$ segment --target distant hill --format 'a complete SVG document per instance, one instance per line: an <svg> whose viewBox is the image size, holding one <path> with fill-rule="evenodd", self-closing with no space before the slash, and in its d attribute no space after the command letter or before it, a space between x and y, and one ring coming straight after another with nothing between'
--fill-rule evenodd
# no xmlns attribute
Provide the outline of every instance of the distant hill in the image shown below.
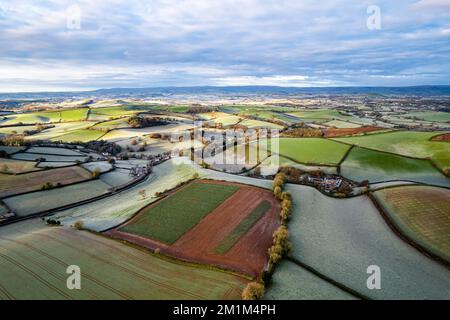
<svg viewBox="0 0 450 320"><path fill-rule="evenodd" d="M37 99L47 99L94 98L106 97L107 98L125 98L134 97L138 98L151 97L189 96L193 95L248 96L260 95L265 96L315 96L320 95L324 96L341 95L357 95L380 96L416 96L420 97L439 96L450 96L450 86L437 86L388 87L307 87L303 88L295 87L256 86L204 87L172 87L150 88L121 88L101 89L92 91L74 92L50 92L28 93L6 93L0 94L0 100Z"/></svg>

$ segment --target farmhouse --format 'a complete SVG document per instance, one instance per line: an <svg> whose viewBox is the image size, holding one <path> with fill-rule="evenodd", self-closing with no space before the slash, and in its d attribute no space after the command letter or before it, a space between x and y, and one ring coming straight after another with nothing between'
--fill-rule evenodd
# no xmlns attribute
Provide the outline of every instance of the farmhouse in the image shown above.
<svg viewBox="0 0 450 320"><path fill-rule="evenodd" d="M342 184L342 179L340 178L326 178L328 177L323 178L315 177L310 177L310 175L307 179L308 182L321 188L327 190L334 190L339 188Z"/></svg>

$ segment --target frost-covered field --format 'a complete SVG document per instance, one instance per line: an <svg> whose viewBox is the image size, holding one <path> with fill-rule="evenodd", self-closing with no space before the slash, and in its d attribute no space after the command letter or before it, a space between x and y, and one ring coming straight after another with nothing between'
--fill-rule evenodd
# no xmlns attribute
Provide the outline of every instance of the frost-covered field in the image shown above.
<svg viewBox="0 0 450 320"><path fill-rule="evenodd" d="M60 212L55 215L65 224L72 224L78 220L82 220L87 228L97 231L102 231L116 226L127 220L140 209L159 198L155 197L155 193L174 188L178 184L191 178L195 172L195 167L189 164L182 164L178 165L172 160L163 163L153 168L153 172L146 180L131 188L101 200ZM142 190L145 190L146 195L145 199L138 193Z"/></svg>
<svg viewBox="0 0 450 320"><path fill-rule="evenodd" d="M293 253L294 258L312 267L331 278L359 292L376 299L450 299L450 271L427 257L406 243L394 234L370 200L365 196L349 199L340 200L329 198L312 188L298 185L288 185L286 189L293 195L294 211L289 227L294 248ZM369 265L377 265L381 268L382 278L382 290L368 290L366 286L367 275L366 270Z"/></svg>
<svg viewBox="0 0 450 320"><path fill-rule="evenodd" d="M276 268L276 270L272 277L271 284L265 296L265 299L272 300L352 300L356 299L355 297L332 284L322 279L310 272L290 261L282 261Z"/></svg>
<svg viewBox="0 0 450 320"><path fill-rule="evenodd" d="M90 162L82 164L81 166L86 169L92 172L95 170L99 170L102 173L108 171L112 169L112 165L106 161L93 161L95 162Z"/></svg>
<svg viewBox="0 0 450 320"><path fill-rule="evenodd" d="M110 186L100 180L91 181L45 191L40 191L8 198L3 200L8 206L16 212L19 217L25 216L44 211L56 208L92 198L103 194L107 192Z"/></svg>
<svg viewBox="0 0 450 320"><path fill-rule="evenodd" d="M11 156L11 158L19 160L34 161L37 159L43 158L47 161L52 162L67 162L84 161L88 158L84 156L69 156L57 155L41 154L28 152L24 152L22 153L18 153Z"/></svg>
<svg viewBox="0 0 450 320"><path fill-rule="evenodd" d="M64 148L44 147L29 147L31 148L27 149L27 153L32 153L49 154L53 155L72 156L83 156L85 155L76 150Z"/></svg>

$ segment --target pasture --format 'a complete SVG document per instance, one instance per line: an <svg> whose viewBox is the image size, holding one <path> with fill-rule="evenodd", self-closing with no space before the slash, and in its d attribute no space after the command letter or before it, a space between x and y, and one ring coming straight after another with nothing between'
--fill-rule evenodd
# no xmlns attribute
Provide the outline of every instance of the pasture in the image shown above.
<svg viewBox="0 0 450 320"><path fill-rule="evenodd" d="M330 140L319 138L279 138L279 154L290 159L302 164L323 165L335 165L339 163L350 147L344 144L337 143Z"/></svg>
<svg viewBox="0 0 450 320"><path fill-rule="evenodd" d="M354 147L341 165L341 174L349 179L360 182L367 179L371 182L376 182L392 180L408 180L446 186L450 186L450 179L447 178L427 160L423 159L413 159L393 154L370 150L358 147Z"/></svg>
<svg viewBox="0 0 450 320"><path fill-rule="evenodd" d="M79 122L73 122L59 123L55 123L53 128L46 129L41 132L31 136L26 137L27 140L43 140L52 139L69 133L73 131L85 129L90 127L96 123L94 122L83 121Z"/></svg>
<svg viewBox="0 0 450 320"><path fill-rule="evenodd" d="M293 258L314 268L321 273L373 299L448 299L450 295L450 273L448 269L430 259L398 237L389 227L369 198L364 196L348 199L335 199L327 197L311 187L288 184L286 188L293 195L293 212L289 227L293 249L292 254ZM366 286L367 275L366 268L375 263L381 268L383 276L383 290L369 290Z"/></svg>
<svg viewBox="0 0 450 320"><path fill-rule="evenodd" d="M85 161L88 157L88 155L84 156L80 153L79 156L74 156L58 155L38 153L25 152L21 152L15 154L10 157L13 159L20 160L37 162L37 160L41 160L43 162L70 162L74 163L77 161L81 161L81 162Z"/></svg>
<svg viewBox="0 0 450 320"><path fill-rule="evenodd" d="M5 197L25 192L39 190L47 183L51 183L54 187L58 184L65 185L90 179L91 175L88 171L75 165L74 167L52 169L51 171L40 171L18 175L10 175L0 174L0 197Z"/></svg>
<svg viewBox="0 0 450 320"><path fill-rule="evenodd" d="M87 119L87 114L89 110L88 108L82 108L78 109L72 109L64 110L60 111L60 114L61 122L78 121L83 121Z"/></svg>
<svg viewBox="0 0 450 320"><path fill-rule="evenodd" d="M16 212L19 217L26 216L39 212L46 211L89 199L103 194L107 192L110 186L100 180L93 180L50 190L40 191L27 194L14 196L3 199L6 204ZM52 179L49 177L45 177L45 181ZM53 169L56 170L63 170L67 168L63 168L61 169ZM45 202L41 200L45 198Z"/></svg>
<svg viewBox="0 0 450 320"><path fill-rule="evenodd" d="M1 124L3 125L26 124L48 123L53 122L59 122L61 118L60 112L56 111L43 111L45 112L22 113L6 116L7 120Z"/></svg>
<svg viewBox="0 0 450 320"><path fill-rule="evenodd" d="M284 127L283 126L269 122L257 120L247 119L243 119L239 124L248 128L254 129L259 128L277 129L281 129Z"/></svg>
<svg viewBox="0 0 450 320"><path fill-rule="evenodd" d="M70 131L69 133L61 135L51 139L52 141L71 142L87 142L99 139L100 138L104 135L104 132L98 130L80 129L78 130Z"/></svg>
<svg viewBox="0 0 450 320"><path fill-rule="evenodd" d="M324 280L303 268L290 261L284 260L277 266L272 278L270 286L265 296L265 300L352 300L356 299L355 297L332 284Z"/></svg>
<svg viewBox="0 0 450 320"><path fill-rule="evenodd" d="M28 161L24 161L9 159L0 158L0 173L14 174L18 174L28 172L37 171L42 169L35 167L36 163Z"/></svg>
<svg viewBox="0 0 450 320"><path fill-rule="evenodd" d="M423 132L401 131L387 133L367 135L366 136L339 138L335 139L335 140L364 147L381 151L391 152L396 154L420 158L431 158L441 169L450 168L450 144L440 141L430 141L431 138L439 134L439 132Z"/></svg>

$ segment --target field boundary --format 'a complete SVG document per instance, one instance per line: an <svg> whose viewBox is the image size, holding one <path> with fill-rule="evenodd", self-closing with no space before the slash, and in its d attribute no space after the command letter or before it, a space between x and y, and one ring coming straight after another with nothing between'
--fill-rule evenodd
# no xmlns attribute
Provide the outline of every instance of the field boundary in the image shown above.
<svg viewBox="0 0 450 320"><path fill-rule="evenodd" d="M341 141L342 143L363 149L388 154L390 155L402 157L414 160L418 160L427 161L440 173L445 177L445 178L450 179L447 175L445 175L443 171L436 165L430 157L421 158L405 155L394 153L389 151L379 150L371 148L361 146ZM329 139L333 141L335 140L331 139ZM340 141L335 141L338 142Z"/></svg>
<svg viewBox="0 0 450 320"><path fill-rule="evenodd" d="M26 220L38 217L45 217L56 213L62 211L73 208L100 200L114 195L117 193L124 191L133 187L137 185L147 179L151 175L149 174L136 179L131 183L115 190L109 191L101 195L88 199L62 206L51 209L38 212L22 217L16 217L0 222L0 226L7 225L17 222ZM71 185L89 182L90 180L80 182L72 184ZM16 196L6 197L0 200L15 197ZM43 190L36 190L38 191L27 192L32 193L38 192ZM63 187L70 186L67 185Z"/></svg>
<svg viewBox="0 0 450 320"><path fill-rule="evenodd" d="M396 223L384 209L382 205L378 202L372 191L368 192L368 196L377 209L380 214L383 218L383 219L389 227L398 237L421 253L449 270L450 270L450 262L435 254L406 235L402 232L400 228Z"/></svg>
<svg viewBox="0 0 450 320"><path fill-rule="evenodd" d="M330 284L348 293L353 296L358 298L362 300L372 300L371 298L335 280L325 275L314 268L292 257L288 256L286 260L293 263L299 267L304 269Z"/></svg>

